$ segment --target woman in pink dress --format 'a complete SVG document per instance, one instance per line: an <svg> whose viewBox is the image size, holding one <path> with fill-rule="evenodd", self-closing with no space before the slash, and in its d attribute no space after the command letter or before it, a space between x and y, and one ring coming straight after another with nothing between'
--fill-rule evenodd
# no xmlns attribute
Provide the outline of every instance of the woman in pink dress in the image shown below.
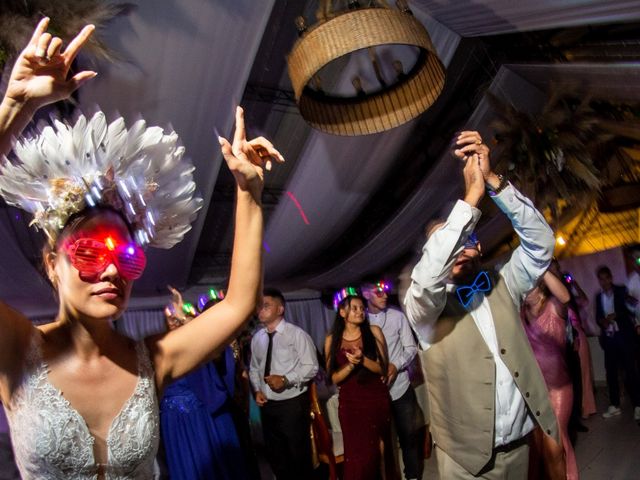
<svg viewBox="0 0 640 480"><path fill-rule="evenodd" d="M582 390L581 407L581 415L584 420L597 412L593 387L593 374L591 362L591 354L587 336L584 330L580 316L573 308L568 308L568 318L571 324L578 334L576 343L577 345L580 364Z"/></svg>
<svg viewBox="0 0 640 480"><path fill-rule="evenodd" d="M563 304L569 301L570 295L560 279L549 272L546 272L541 283L529 293L523 305L524 327L548 388L550 400L558 421L562 445L558 445L550 436L539 438L532 449L541 448L540 455L550 478L578 480L578 471L574 451L569 438L568 427L573 401L573 389L566 358L566 308Z"/></svg>
<svg viewBox="0 0 640 480"><path fill-rule="evenodd" d="M572 298L568 312L568 317L573 327L578 334L577 339L577 345L580 364L582 392L581 405L581 415L584 420L597 412L596 407L593 383L594 385L591 355L588 340L583 323L582 315L585 312L589 302L588 298L576 280L569 274L564 274L565 284L570 291Z"/></svg>

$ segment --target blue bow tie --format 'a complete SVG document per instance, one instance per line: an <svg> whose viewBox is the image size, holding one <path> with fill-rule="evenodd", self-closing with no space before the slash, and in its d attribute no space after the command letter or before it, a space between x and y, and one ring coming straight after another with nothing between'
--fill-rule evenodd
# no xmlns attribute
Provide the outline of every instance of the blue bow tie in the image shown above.
<svg viewBox="0 0 640 480"><path fill-rule="evenodd" d="M491 283L490 278L486 271L481 271L476 277L473 283L469 286L460 286L456 288L456 293L461 304L466 308L470 305L476 293L483 292L489 292L491 289Z"/></svg>

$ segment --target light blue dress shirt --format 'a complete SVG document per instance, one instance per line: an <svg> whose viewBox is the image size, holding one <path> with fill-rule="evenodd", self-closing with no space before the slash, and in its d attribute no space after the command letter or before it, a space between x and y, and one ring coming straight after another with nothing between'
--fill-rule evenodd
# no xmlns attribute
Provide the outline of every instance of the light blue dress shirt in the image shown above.
<svg viewBox="0 0 640 480"><path fill-rule="evenodd" d="M404 299L406 313L417 334L422 348L429 349L436 322L446 303L446 292L455 287L448 280L451 270L469 235L474 229L482 212L459 199L442 227L433 233L423 248L423 255L412 273L412 283ZM555 239L552 231L532 202L510 185L499 194L492 198L509 219L520 239L520 246L514 250L509 260L499 271L517 308L519 308L523 297L535 284L548 268L553 254ZM518 389L510 372L502 360L498 350L498 343L492 314L487 297L481 296L475 299L470 307L470 313L485 342L493 355L496 367L495 418L495 446L504 445L520 438L533 429L534 423L527 411L524 399ZM468 359L473 362L473 351Z"/></svg>
<svg viewBox="0 0 640 480"><path fill-rule="evenodd" d="M284 400L294 398L306 390L308 382L315 377L318 371L318 363L316 349L311 338L304 330L282 319L276 327L273 342L270 375L282 375L287 378L289 385L284 391L278 393L271 390L264 380L264 370L269 339L266 328L259 329L252 338L251 346L250 379L254 392L259 390L264 393L268 400Z"/></svg>

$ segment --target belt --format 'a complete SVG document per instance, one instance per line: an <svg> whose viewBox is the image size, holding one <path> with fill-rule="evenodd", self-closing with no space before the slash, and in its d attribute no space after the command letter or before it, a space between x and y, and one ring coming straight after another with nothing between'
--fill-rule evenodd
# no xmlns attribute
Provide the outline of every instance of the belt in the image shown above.
<svg viewBox="0 0 640 480"><path fill-rule="evenodd" d="M505 453L510 452L522 446L529 444L530 439L531 437L531 433L528 434L520 438L506 444L498 446L493 449L494 454L497 453Z"/></svg>

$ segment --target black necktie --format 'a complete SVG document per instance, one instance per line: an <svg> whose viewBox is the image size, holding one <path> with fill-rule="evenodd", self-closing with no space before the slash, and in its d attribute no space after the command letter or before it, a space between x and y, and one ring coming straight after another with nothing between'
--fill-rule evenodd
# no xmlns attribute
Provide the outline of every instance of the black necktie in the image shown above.
<svg viewBox="0 0 640 480"><path fill-rule="evenodd" d="M273 337L276 332L275 331L273 332L267 332L267 334L269 338L268 346L266 356L264 372L264 377L266 377L270 375L271 366L271 362L273 346Z"/></svg>

